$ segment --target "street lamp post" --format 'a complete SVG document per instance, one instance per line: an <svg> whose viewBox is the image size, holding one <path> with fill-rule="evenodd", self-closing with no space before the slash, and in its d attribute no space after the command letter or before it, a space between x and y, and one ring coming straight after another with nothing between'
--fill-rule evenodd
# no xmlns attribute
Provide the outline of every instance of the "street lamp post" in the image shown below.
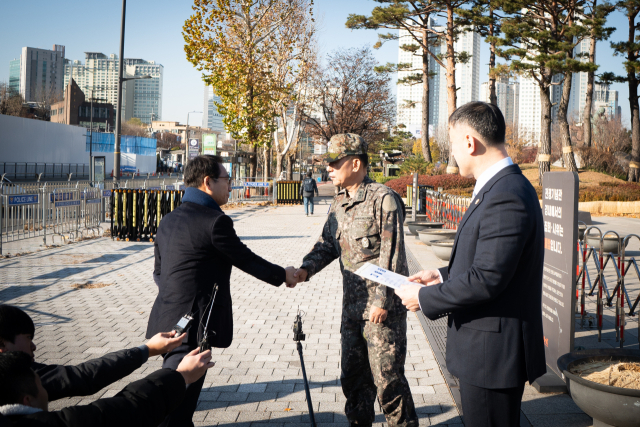
<svg viewBox="0 0 640 427"><path fill-rule="evenodd" d="M153 77L149 75L125 78L123 77L124 65L124 49L125 27L126 4L126 0L122 0L121 29L119 54L118 71L117 96L116 121L114 132L114 182L117 183L120 178L120 164L121 156L120 149L121 137L122 87L122 83L129 80L142 79L149 79Z"/></svg>
<svg viewBox="0 0 640 427"><path fill-rule="evenodd" d="M183 164L183 171L186 166L189 159L189 114L194 113L199 114L203 112L194 111L188 112L185 136L186 139L185 144L185 158Z"/></svg>

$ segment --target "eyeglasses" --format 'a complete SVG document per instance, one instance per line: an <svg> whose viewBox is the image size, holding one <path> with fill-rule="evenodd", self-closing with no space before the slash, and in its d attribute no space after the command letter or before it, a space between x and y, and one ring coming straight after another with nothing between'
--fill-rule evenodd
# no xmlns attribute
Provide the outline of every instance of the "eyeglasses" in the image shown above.
<svg viewBox="0 0 640 427"><path fill-rule="evenodd" d="M227 177L220 177L215 180L220 180L228 184L230 184L232 180L233 179L229 176L225 176Z"/></svg>

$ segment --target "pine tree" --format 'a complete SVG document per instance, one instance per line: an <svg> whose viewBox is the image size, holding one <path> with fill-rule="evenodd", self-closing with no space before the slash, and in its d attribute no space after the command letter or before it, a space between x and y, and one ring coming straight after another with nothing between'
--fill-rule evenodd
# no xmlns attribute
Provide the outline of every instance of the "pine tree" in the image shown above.
<svg viewBox="0 0 640 427"><path fill-rule="evenodd" d="M572 150L567 119L568 98L570 93L571 72L591 71L596 64L583 63L573 58L574 47L585 37L586 30L576 17L581 11L584 0L542 0L534 2L527 0L501 0L498 4L508 15L503 20L502 28L503 36L496 41L500 48L495 52L500 56L511 61L508 69L520 75L533 78L539 87L541 104L541 118L540 143L538 152L539 172L539 181L541 186L543 174L550 171L552 107L550 95L552 86L564 83L563 97L559 106L558 119L562 133L563 157L570 170L575 170L575 160Z"/></svg>
<svg viewBox="0 0 640 427"><path fill-rule="evenodd" d="M640 0L627 0L616 3L615 7L626 16L628 23L628 35L626 41L611 43L616 55L625 56L624 66L627 74L624 76L617 76L607 75L608 80L628 83L630 109L631 113L632 143L632 156L629 168L628 180L632 182L639 182L640 174L640 110L638 98L638 85L640 82L640 41L638 41L637 31L640 24L636 23L636 19L640 13Z"/></svg>

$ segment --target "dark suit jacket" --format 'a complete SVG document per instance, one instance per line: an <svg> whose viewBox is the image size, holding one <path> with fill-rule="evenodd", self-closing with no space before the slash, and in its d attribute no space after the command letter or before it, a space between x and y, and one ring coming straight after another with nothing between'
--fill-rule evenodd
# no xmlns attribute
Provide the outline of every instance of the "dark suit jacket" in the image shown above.
<svg viewBox="0 0 640 427"><path fill-rule="evenodd" d="M58 411L16 414L4 416L0 414L0 426L43 427L81 427L85 426L98 427L154 427L159 425L169 413L173 411L184 398L186 391L185 382L181 374L173 370L167 369L161 369L152 373L143 379L131 383L116 395L110 398L103 398L87 405L72 406ZM20 409L32 409L27 406Z"/></svg>
<svg viewBox="0 0 640 427"><path fill-rule="evenodd" d="M47 365L34 362L31 367L40 377L42 385L47 392L50 402L67 397L72 397L93 395L105 387L127 376L143 365L148 360L148 348L135 347L110 353L99 358L93 359L75 366L53 365Z"/></svg>
<svg viewBox="0 0 640 427"><path fill-rule="evenodd" d="M275 286L280 286L286 279L285 269L267 261L255 254L241 242L235 232L232 219L219 210L191 202L186 202L162 218L155 241L155 266L154 273L159 290L150 315L146 337L151 338L155 333L170 331L183 315L193 311L195 322L189 333L198 333L198 341L202 336L206 319L200 320L211 298L212 286L217 283L218 289L208 329L216 334L209 334L211 346L226 348L231 344L233 336L232 302L230 291L230 277L232 266Z"/></svg>
<svg viewBox="0 0 640 427"><path fill-rule="evenodd" d="M462 381L480 387L494 389L520 386L527 380L531 382L546 372L543 338L541 303L544 245L544 229L541 209L535 190L516 164L502 170L487 183L472 202L460 223L448 267L440 270L445 281L440 285L425 287L420 290L419 299L422 312L432 320L448 314L448 326L446 362L448 370Z"/></svg>

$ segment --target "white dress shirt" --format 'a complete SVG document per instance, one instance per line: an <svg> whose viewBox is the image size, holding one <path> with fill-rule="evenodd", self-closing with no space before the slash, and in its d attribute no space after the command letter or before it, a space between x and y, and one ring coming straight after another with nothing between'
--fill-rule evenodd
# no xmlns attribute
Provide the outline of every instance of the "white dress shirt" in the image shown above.
<svg viewBox="0 0 640 427"><path fill-rule="evenodd" d="M472 199L474 199L482 188L497 174L503 169L513 164L512 158L508 157L497 162L484 171L477 180L473 192Z"/></svg>

